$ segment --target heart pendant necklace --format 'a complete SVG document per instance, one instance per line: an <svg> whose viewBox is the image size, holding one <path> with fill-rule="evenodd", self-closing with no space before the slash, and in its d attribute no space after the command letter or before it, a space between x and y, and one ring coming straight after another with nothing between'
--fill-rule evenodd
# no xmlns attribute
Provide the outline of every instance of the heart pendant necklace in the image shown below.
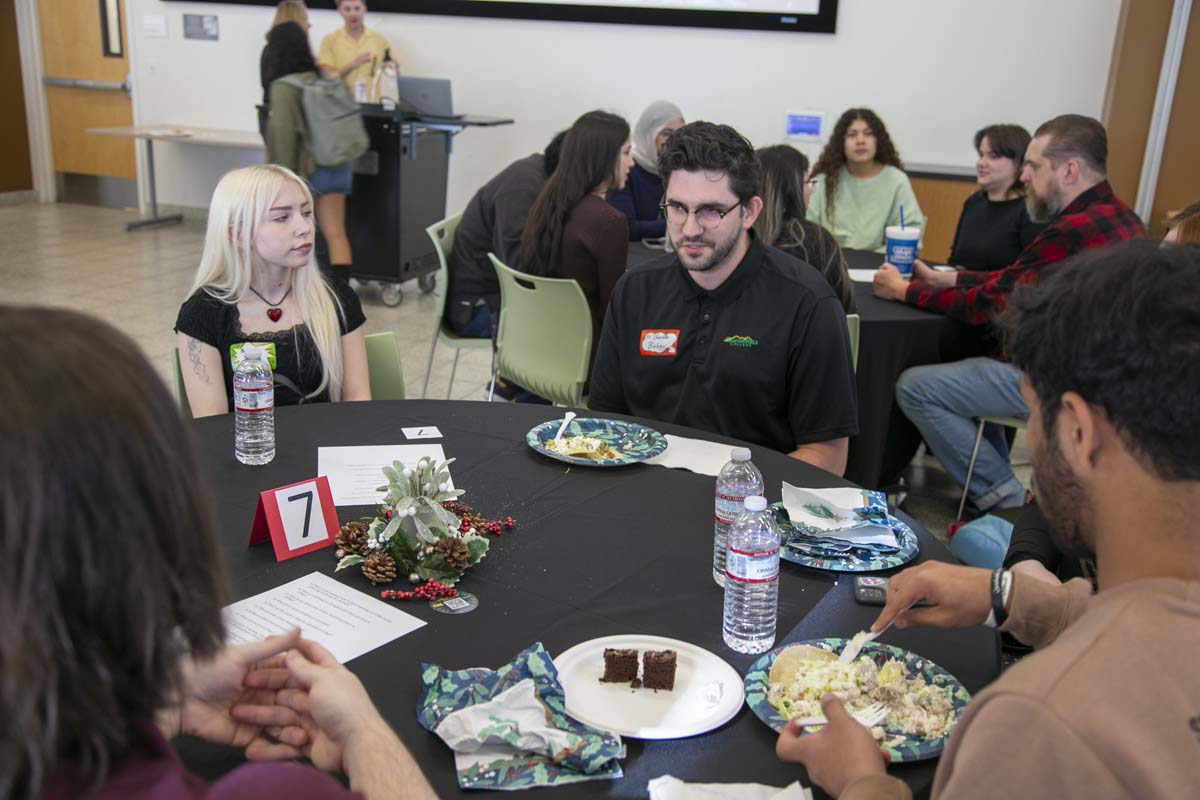
<svg viewBox="0 0 1200 800"><path fill-rule="evenodd" d="M249 287L251 292L269 306L266 313L269 319L273 322L277 322L281 319L283 311L281 305L291 293L290 287L279 301L272 303L252 287Z"/></svg>

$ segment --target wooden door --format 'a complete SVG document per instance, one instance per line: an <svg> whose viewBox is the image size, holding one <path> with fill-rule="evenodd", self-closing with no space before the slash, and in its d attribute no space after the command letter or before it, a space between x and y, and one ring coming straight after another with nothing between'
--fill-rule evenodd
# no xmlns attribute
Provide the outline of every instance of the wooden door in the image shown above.
<svg viewBox="0 0 1200 800"><path fill-rule="evenodd" d="M0 103L9 111L0 117L0 141L6 142L5 158L0 159L0 193L26 191L34 189L33 181L17 28L15 3L0 1Z"/></svg>
<svg viewBox="0 0 1200 800"><path fill-rule="evenodd" d="M84 88L53 85L54 81L79 80L107 84L124 84L129 71L127 48L126 23L121 0L39 0L39 15L46 97L55 169L59 172L136 179L134 140L85 134L87 128L129 126L133 124L131 101L126 91L109 88Z"/></svg>

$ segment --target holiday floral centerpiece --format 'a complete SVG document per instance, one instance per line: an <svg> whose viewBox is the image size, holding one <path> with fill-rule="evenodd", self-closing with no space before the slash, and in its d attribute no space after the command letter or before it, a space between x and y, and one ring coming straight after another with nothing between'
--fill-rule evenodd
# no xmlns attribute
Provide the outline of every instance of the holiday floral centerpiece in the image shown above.
<svg viewBox="0 0 1200 800"><path fill-rule="evenodd" d="M464 491L451 488L448 468L454 458L440 463L423 457L413 469L398 461L382 469L389 483L378 490L386 493L375 517L343 525L336 538L337 571L359 564L365 577L375 585L391 583L398 575L407 576L411 583L445 589L453 586L467 569L480 561L488 551L489 543L482 531L464 522L448 508L466 509L455 501Z"/></svg>

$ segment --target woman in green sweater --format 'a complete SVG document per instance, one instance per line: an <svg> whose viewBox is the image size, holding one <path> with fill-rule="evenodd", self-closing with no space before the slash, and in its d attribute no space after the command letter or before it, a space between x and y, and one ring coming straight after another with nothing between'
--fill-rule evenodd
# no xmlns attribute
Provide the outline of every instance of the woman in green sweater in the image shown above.
<svg viewBox="0 0 1200 800"><path fill-rule="evenodd" d="M923 237L925 220L899 156L881 119L868 108L851 108L840 117L830 138L813 169L813 175L819 180L808 203L807 219L829 229L842 248L883 252L886 227L901 224L901 207L904 214L904 225L921 228Z"/></svg>

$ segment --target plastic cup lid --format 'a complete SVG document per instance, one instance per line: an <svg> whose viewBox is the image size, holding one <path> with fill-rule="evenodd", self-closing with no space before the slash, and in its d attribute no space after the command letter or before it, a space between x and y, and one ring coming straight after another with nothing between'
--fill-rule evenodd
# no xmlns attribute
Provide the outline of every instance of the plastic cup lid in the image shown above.
<svg viewBox="0 0 1200 800"><path fill-rule="evenodd" d="M745 462L751 460L751 452L749 448L745 447L735 447L731 449L731 459L736 462Z"/></svg>
<svg viewBox="0 0 1200 800"><path fill-rule="evenodd" d="M767 503L766 498L760 495L749 496L744 499L744 508L749 511L756 512L764 511L767 507Z"/></svg>

